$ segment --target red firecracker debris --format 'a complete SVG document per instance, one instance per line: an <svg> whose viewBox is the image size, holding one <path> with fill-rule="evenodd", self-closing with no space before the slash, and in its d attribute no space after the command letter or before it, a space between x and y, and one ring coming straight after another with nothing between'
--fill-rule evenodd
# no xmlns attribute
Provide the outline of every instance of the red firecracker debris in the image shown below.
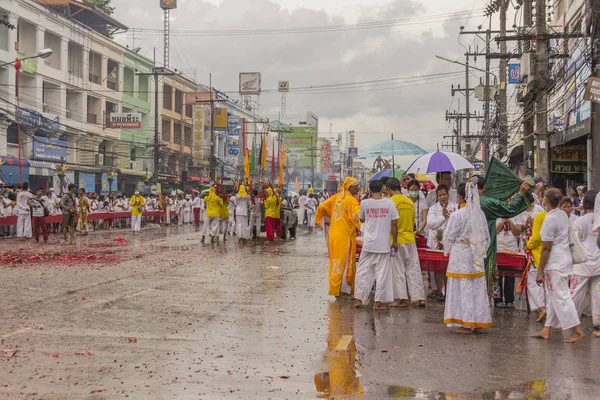
<svg viewBox="0 0 600 400"><path fill-rule="evenodd" d="M84 301L86 301L88 299L84 297L83 296L81 300Z"/></svg>
<svg viewBox="0 0 600 400"><path fill-rule="evenodd" d="M137 338L133 337L132 338L128 338L128 343L137 343Z"/></svg>
<svg viewBox="0 0 600 400"><path fill-rule="evenodd" d="M115 242L122 243L126 243L129 242L125 239L121 237L118 237L112 240Z"/></svg>

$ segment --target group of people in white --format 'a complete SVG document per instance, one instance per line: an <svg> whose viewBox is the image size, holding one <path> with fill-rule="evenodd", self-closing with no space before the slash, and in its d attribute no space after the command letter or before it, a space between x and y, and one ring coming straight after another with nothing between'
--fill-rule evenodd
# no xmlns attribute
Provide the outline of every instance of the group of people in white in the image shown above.
<svg viewBox="0 0 600 400"><path fill-rule="evenodd" d="M579 320L582 315L592 316L592 325L600 330L600 240L597 233L600 223L600 196L594 191L586 192L577 208L559 189L543 189L544 183L530 182L535 189L532 203L527 201L527 210L511 218L490 219L491 207L483 209L484 188L481 180L473 179L455 189L450 189L451 178L438 174L438 188L424 197L418 183L409 176L403 177L403 186L396 177L370 183L370 195L359 204L363 246L356 270L354 299L356 308L366 306L375 282L374 310L385 310L390 307L405 307L412 302L425 306L424 284L416 246L440 250L450 256L447 272L430 273L432 295L445 303L444 323L462 333L473 333L492 326L489 284L491 271L485 269L494 232L497 238L497 252L525 254L531 262L521 279L509 276L495 276L494 305L498 308L515 308L515 292L526 292L530 307L538 313L537 321L545 324L543 328L532 337L549 339L551 327L573 331L566 342L576 342L585 336ZM521 193L527 192L530 184L523 184ZM577 237L582 245L572 247Z"/></svg>

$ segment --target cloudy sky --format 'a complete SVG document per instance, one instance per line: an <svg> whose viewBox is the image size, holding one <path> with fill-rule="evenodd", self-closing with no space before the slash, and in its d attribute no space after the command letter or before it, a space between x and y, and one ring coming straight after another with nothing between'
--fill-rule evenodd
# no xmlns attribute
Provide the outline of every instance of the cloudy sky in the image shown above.
<svg viewBox="0 0 600 400"><path fill-rule="evenodd" d="M288 114L312 111L320 117L320 135L328 136L331 124L334 133L356 130L358 146L363 150L394 133L396 138L413 142L427 149L434 149L451 130L445 119L445 109L457 109L460 97L451 98L449 85L463 83L464 74L414 80L415 76L465 71L461 67L435 59L436 53L455 60L466 51L460 47L458 34L461 24L470 29L487 22L481 11L487 1L481 0L293 0L179 0L179 8L172 12L171 66L191 74L195 69L197 81L208 84L208 73L212 71L214 87L224 91L237 90L239 71L262 71L263 89L275 89L279 80L289 80L292 88L377 81L366 87L290 93L287 100ZM162 60L162 13L156 0L114 0L115 17L131 28L147 28L155 31L135 32L135 47L142 47L141 54L152 57L153 47L157 48L158 59ZM199 36L197 30L211 30L288 29L386 21L403 19L407 24L367 29L312 33L226 36ZM266 91L260 98L260 113L275 118L280 108L280 94ZM117 39L125 44L134 45L133 30ZM471 16L448 17L449 13L472 10ZM460 39L464 45L473 44L474 38L465 36ZM386 80L407 77L414 79L403 82ZM476 65L483 67L485 62L481 58ZM460 106L464 111L464 99L460 99ZM184 35L180 30L193 31Z"/></svg>

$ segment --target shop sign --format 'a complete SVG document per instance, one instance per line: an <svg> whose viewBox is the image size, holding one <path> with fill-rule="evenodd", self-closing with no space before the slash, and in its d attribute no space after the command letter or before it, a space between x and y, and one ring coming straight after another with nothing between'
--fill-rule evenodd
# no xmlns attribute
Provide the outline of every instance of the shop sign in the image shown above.
<svg viewBox="0 0 600 400"><path fill-rule="evenodd" d="M576 145L574 146L570 146L558 147L551 150L551 173L577 174L585 174L587 171L587 156L586 145Z"/></svg>
<svg viewBox="0 0 600 400"><path fill-rule="evenodd" d="M239 145L237 144L229 144L228 147L228 154L232 156L238 156L239 154Z"/></svg>
<svg viewBox="0 0 600 400"><path fill-rule="evenodd" d="M19 108L17 114L17 118L20 123L21 127L27 130L45 135L52 135L57 133L60 127L60 121L58 116L52 120L43 116L41 113L33 110L23 108Z"/></svg>
<svg viewBox="0 0 600 400"><path fill-rule="evenodd" d="M121 129L142 128L142 113L111 113L110 115L109 128L114 129Z"/></svg>
<svg viewBox="0 0 600 400"><path fill-rule="evenodd" d="M45 138L43 137L34 137L33 144L33 160L59 161L67 159L67 142L62 140Z"/></svg>

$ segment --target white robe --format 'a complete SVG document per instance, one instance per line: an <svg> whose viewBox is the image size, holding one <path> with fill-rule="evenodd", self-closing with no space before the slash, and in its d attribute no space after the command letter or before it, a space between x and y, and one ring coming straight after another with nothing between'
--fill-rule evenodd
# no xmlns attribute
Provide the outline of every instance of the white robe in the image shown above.
<svg viewBox="0 0 600 400"><path fill-rule="evenodd" d="M600 250L596 244L598 232L593 230L593 225L595 214L586 214L576 220L572 227L577 230L580 239L586 250L587 262L580 264L575 264L573 268L573 273L570 286L571 294L579 316L583 314L587 306L591 303L591 314L594 326L600 326Z"/></svg>
<svg viewBox="0 0 600 400"><path fill-rule="evenodd" d="M450 255L447 273L448 280L445 305L444 323L451 327L480 328L489 328L492 324L489 296L487 292L484 265L475 265L468 238L470 226L468 208L464 208L453 213L448 220L444 233L444 249ZM485 233L490 237L486 226Z"/></svg>
<svg viewBox="0 0 600 400"><path fill-rule="evenodd" d="M244 196L242 197L238 195L236 198L236 205L235 212L236 216L235 225L235 232L238 239L250 239L252 236L250 228L248 222L248 209L250 198L249 196Z"/></svg>

